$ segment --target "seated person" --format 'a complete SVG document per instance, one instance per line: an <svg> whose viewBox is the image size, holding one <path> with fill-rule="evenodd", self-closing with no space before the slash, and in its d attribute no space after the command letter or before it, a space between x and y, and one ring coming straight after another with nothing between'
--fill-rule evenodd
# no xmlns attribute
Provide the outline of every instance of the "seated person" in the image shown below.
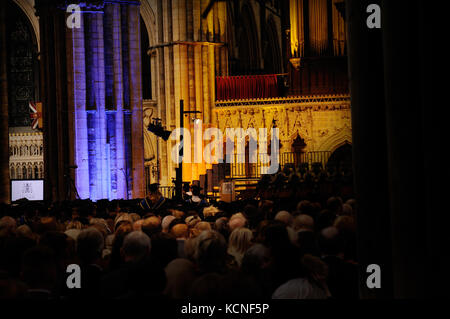
<svg viewBox="0 0 450 319"><path fill-rule="evenodd" d="M149 193L146 198L143 199L140 203L140 207L146 212L152 212L156 214L157 214L163 211L167 205L169 201L168 199L163 196L159 190L159 185L158 183L154 183L150 185L149 189Z"/></svg>

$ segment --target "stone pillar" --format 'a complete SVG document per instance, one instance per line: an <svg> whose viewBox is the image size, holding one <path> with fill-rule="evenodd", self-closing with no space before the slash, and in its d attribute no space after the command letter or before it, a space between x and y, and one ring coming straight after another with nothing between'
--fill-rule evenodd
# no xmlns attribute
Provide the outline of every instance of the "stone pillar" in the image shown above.
<svg viewBox="0 0 450 319"><path fill-rule="evenodd" d="M113 71L114 101L116 110L115 115L115 133L116 153L115 162L117 189L116 199L126 198L127 188L125 170L125 148L124 129L123 86L122 58L121 47L121 22L120 5L111 3L105 5L105 12L107 12L107 21L111 24L112 48L112 57L113 63L112 67Z"/></svg>
<svg viewBox="0 0 450 319"><path fill-rule="evenodd" d="M349 70L352 117L354 182L358 205L357 227L358 233L358 261L360 265L360 295L364 298L392 298L392 275L390 225L389 189L388 174L385 112L382 45L382 34L381 30L367 28L366 21L366 9L370 1L347 0L346 4L349 40ZM381 289L368 289L365 278L366 267L371 264L378 264L382 270Z"/></svg>
<svg viewBox="0 0 450 319"><path fill-rule="evenodd" d="M227 71L228 50L222 44L226 42L226 27L227 20L226 3L216 3L206 19L202 19L201 15L209 3L209 0L199 0L189 1L179 0L167 1L157 0L156 4L157 28L157 43L153 44L157 51L158 97L158 103L159 115L162 119L162 123L169 131L178 127L180 122L179 107L179 101L183 98L185 111L201 111L196 117L203 120L204 125L212 125L216 119L212 116L215 99L215 75L226 75ZM171 152L173 141L161 142L161 185L172 185L172 180L175 176L175 170L176 164L172 163ZM183 168L183 177L185 181L199 179L199 175L206 173L206 164L185 164ZM194 115L189 115L184 118L184 127L191 127L190 119ZM191 154L194 155L192 142Z"/></svg>
<svg viewBox="0 0 450 319"><path fill-rule="evenodd" d="M68 61L74 61L68 67L68 105L70 117L68 126L69 132L74 132L75 138L70 139L70 149L74 162L78 167L75 174L72 172L72 178L76 181L76 185L80 198L89 198L90 194L89 187L83 187L83 183L89 179L88 141L88 136L86 107L86 78L85 55L84 28L84 19L81 19L81 23L80 28L67 29L67 53Z"/></svg>
<svg viewBox="0 0 450 319"><path fill-rule="evenodd" d="M10 184L9 161L9 125L8 116L9 112L8 101L7 72L7 62L6 39L6 24L5 26L6 18L6 1L1 1L0 4L0 139L1 143L0 154L0 203L3 202L10 203Z"/></svg>
<svg viewBox="0 0 450 319"><path fill-rule="evenodd" d="M130 107L132 114L132 131L131 129L132 143L131 147L132 153L132 194L133 198L141 198L145 196L144 159L143 123L143 108L142 99L141 76L141 57L140 34L140 13L138 3L128 5L128 23L129 51L130 85Z"/></svg>
<svg viewBox="0 0 450 319"><path fill-rule="evenodd" d="M410 299L421 298L439 299L449 295L445 290L449 282L447 271L444 266L449 257L449 252L444 243L444 214L447 209L446 188L441 186L447 184L448 180L443 172L446 168L447 162L442 141L446 141L445 136L447 117L443 107L433 101L436 93L435 83L432 79L441 78L434 73L439 69L435 66L435 53L440 49L436 47L441 44L433 38L432 20L436 19L432 3L417 0L411 1L405 6L398 2L382 0L381 4L383 47L386 112L387 143L389 174L391 219L390 228L392 241L393 297Z"/></svg>
<svg viewBox="0 0 450 319"><path fill-rule="evenodd" d="M63 200L67 198L70 183L67 177L73 162L70 156L70 139L73 135L68 129L70 115L68 111L67 78L66 41L66 25L64 9L57 7L58 3L48 0L36 0L35 7L40 23L40 63L41 67L40 78L40 89L43 106L44 139L45 185L45 198L51 200Z"/></svg>
<svg viewBox="0 0 450 319"><path fill-rule="evenodd" d="M46 151L48 161L48 179L47 186L52 190L45 192L50 199L64 199L69 181L65 176L69 172L73 177L81 198L96 200L104 198L115 199L144 196L144 168L142 110L140 28L139 11L139 1L117 2L113 1L81 4L81 28L68 28L65 24L65 4L58 5L48 0L37 0L37 7L41 15L42 69L42 77ZM76 170L68 167L78 166Z"/></svg>

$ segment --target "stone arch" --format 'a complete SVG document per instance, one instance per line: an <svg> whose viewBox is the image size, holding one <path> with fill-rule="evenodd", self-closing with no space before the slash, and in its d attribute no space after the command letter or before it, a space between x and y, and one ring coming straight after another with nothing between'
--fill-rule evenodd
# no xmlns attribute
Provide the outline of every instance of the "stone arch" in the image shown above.
<svg viewBox="0 0 450 319"><path fill-rule="evenodd" d="M149 38L149 42L150 46L155 45L156 41L155 37L156 27L156 22L155 15L149 0L143 0L145 1L141 1L140 10L140 14L143 20L146 27L147 33Z"/></svg>
<svg viewBox="0 0 450 319"><path fill-rule="evenodd" d="M346 144L352 144L352 140L351 131L345 130L341 130L327 139L319 145L316 150L319 151L329 151L332 153L337 149L342 146Z"/></svg>
<svg viewBox="0 0 450 319"><path fill-rule="evenodd" d="M36 15L35 14L36 11L34 7L33 1L27 0L13 0L13 1L24 13L27 17L34 31L34 36L35 34L37 49L39 53L40 51L40 38L39 25L39 21Z"/></svg>
<svg viewBox="0 0 450 319"><path fill-rule="evenodd" d="M239 30L239 34L237 38L239 54L239 71L246 73L257 71L260 67L260 49L258 31L254 11L252 5L247 1L242 4L240 15L242 24Z"/></svg>
<svg viewBox="0 0 450 319"><path fill-rule="evenodd" d="M10 179L16 179L15 169L14 165L10 165Z"/></svg>
<svg viewBox="0 0 450 319"><path fill-rule="evenodd" d="M6 65L7 70L8 92L9 116L9 126L13 127L30 125L29 111L28 102L39 100L39 90L40 70L38 58L39 52L38 26L34 20L37 19L34 15L34 9L28 1L15 1L7 0L5 7L7 13L5 18L6 36L6 49L8 52L8 57Z"/></svg>
<svg viewBox="0 0 450 319"><path fill-rule="evenodd" d="M155 70L157 70L156 59L157 51L149 52L148 49L156 44L157 41L156 36L156 21L154 11L151 7L155 8L156 4L151 0L143 0L140 7L141 45L142 89L143 98L148 100L149 99L156 100L157 92L155 85L156 81L156 74Z"/></svg>
<svg viewBox="0 0 450 319"><path fill-rule="evenodd" d="M280 42L276 24L272 14L267 18L266 30L268 43L264 50L263 54L264 58L264 68L267 73L282 73L282 59Z"/></svg>

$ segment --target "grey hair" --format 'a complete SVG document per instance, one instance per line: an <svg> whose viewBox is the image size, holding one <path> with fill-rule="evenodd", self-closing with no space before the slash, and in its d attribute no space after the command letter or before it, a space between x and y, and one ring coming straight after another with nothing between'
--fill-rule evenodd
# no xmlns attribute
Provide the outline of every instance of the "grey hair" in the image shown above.
<svg viewBox="0 0 450 319"><path fill-rule="evenodd" d="M127 235L124 239L122 246L123 253L127 256L138 258L142 257L150 252L151 248L151 242L150 237L141 231L133 231Z"/></svg>
<svg viewBox="0 0 450 319"><path fill-rule="evenodd" d="M293 222L293 218L291 214L287 211L283 210L284 211L279 211L276 215L274 219L278 221L280 221L284 223L288 226L291 226Z"/></svg>
<svg viewBox="0 0 450 319"><path fill-rule="evenodd" d="M104 246L104 237L100 231L93 227L89 227L89 228L82 230L77 237L77 249L81 259L87 262L91 262L97 258L101 257Z"/></svg>

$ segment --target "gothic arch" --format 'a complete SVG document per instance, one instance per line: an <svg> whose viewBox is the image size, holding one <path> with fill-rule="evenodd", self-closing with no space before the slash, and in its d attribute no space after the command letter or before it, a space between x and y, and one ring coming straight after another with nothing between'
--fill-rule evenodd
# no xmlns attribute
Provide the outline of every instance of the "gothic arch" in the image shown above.
<svg viewBox="0 0 450 319"><path fill-rule="evenodd" d="M152 6L149 2L154 2L149 0L143 0L145 1L141 1L140 10L140 14L144 22L149 39L149 42L150 46L155 45L156 41L155 39L156 25L156 21L154 13Z"/></svg>
<svg viewBox="0 0 450 319"><path fill-rule="evenodd" d="M34 34L36 39L37 51L40 52L40 38L39 25L39 21L35 14L34 4L32 3L35 1L25 0L13 0L13 1L23 12L27 17L34 31Z"/></svg>
<svg viewBox="0 0 450 319"><path fill-rule="evenodd" d="M343 129L330 137L320 144L317 150L324 151L329 151L332 153L337 149L342 146L346 144L352 144L352 141L351 130Z"/></svg>
<svg viewBox="0 0 450 319"><path fill-rule="evenodd" d="M152 6L157 7L153 0L142 0L140 8L140 16L141 50L141 64L142 88L143 100L156 100L156 88L154 87L156 82L155 72L151 72L156 70L156 54L148 53L148 48L156 44L156 20Z"/></svg>
<svg viewBox="0 0 450 319"><path fill-rule="evenodd" d="M240 14L241 18L242 24L239 30L238 40L239 50L240 72L246 72L244 71L251 72L260 69L260 51L258 31L254 13L251 4L247 1L242 5Z"/></svg>
<svg viewBox="0 0 450 319"><path fill-rule="evenodd" d="M281 48L276 24L272 15L271 14L267 20L266 29L267 38L268 42L266 47L264 49L264 68L267 73L282 73L282 63Z"/></svg>
<svg viewBox="0 0 450 319"><path fill-rule="evenodd" d="M40 71L38 57L39 40L33 20L34 10L27 1L15 1L7 0L6 5L7 14L5 19L6 35L6 50L8 51L7 68L9 120L9 126L13 127L30 125L29 110L28 101L36 101L39 97L39 73Z"/></svg>

